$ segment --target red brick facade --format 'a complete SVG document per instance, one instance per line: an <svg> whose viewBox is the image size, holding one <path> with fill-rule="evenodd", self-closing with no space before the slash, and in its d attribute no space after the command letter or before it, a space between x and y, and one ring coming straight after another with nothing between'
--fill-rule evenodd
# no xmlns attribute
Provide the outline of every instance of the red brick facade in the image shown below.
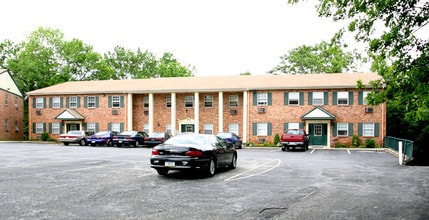
<svg viewBox="0 0 429 220"><path fill-rule="evenodd" d="M10 92L0 89L0 140L24 140L24 121L23 123L24 115L24 102L23 97Z"/></svg>

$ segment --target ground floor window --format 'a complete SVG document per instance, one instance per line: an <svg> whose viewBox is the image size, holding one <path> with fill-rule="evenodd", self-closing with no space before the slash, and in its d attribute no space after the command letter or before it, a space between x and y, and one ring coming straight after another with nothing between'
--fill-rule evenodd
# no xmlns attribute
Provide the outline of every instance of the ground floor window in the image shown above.
<svg viewBox="0 0 429 220"><path fill-rule="evenodd" d="M374 123L363 123L363 127L362 125L363 131L363 136L370 136L368 137L374 136L374 132L375 134L374 130L375 130L374 128L374 126L375 128Z"/></svg>
<svg viewBox="0 0 429 220"><path fill-rule="evenodd" d="M213 134L213 124L209 123L211 124L204 124L204 134Z"/></svg>
<svg viewBox="0 0 429 220"><path fill-rule="evenodd" d="M60 124L62 123L58 122L53 122L51 126L52 126L52 132L50 133L55 134L60 134L61 130L60 132Z"/></svg>
<svg viewBox="0 0 429 220"><path fill-rule="evenodd" d="M112 131L116 131L121 132L121 131L120 127L121 129L120 123L111 123L111 129Z"/></svg>
<svg viewBox="0 0 429 220"><path fill-rule="evenodd" d="M35 123L35 128L36 126L35 132L38 134L40 134L44 132L44 123L43 123L37 122L39 123Z"/></svg>
<svg viewBox="0 0 429 220"><path fill-rule="evenodd" d="M348 136L348 123L338 123L337 126L337 132L338 136Z"/></svg>
<svg viewBox="0 0 429 220"><path fill-rule="evenodd" d="M268 134L268 128L267 123L257 123L257 136L267 136Z"/></svg>
<svg viewBox="0 0 429 220"><path fill-rule="evenodd" d="M235 134L239 135L239 124L237 123L230 123L229 126L229 132L235 133Z"/></svg>

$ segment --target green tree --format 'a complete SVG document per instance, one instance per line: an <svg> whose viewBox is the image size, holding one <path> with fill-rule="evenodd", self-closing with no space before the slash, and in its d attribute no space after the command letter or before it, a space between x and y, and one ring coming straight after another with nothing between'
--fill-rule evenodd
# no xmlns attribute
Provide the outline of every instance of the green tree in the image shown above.
<svg viewBox="0 0 429 220"><path fill-rule="evenodd" d="M152 75L152 77L189 77L193 76L193 74L194 68L190 66L185 66L178 61L171 53L170 53L165 52L163 55L160 59L157 66L156 70L155 75Z"/></svg>
<svg viewBox="0 0 429 220"><path fill-rule="evenodd" d="M355 50L351 52L346 52L339 46L333 43L322 41L321 43L311 46L303 45L288 51L288 53L280 57L281 63L268 72L275 74L279 73L292 74L326 73L339 73L347 71L356 71L358 64L362 59L360 55Z"/></svg>
<svg viewBox="0 0 429 220"><path fill-rule="evenodd" d="M8 60L9 60L15 57L17 53L20 49L20 45L15 43L7 39L2 42L0 42L0 68L2 68L7 69L8 65L7 64Z"/></svg>

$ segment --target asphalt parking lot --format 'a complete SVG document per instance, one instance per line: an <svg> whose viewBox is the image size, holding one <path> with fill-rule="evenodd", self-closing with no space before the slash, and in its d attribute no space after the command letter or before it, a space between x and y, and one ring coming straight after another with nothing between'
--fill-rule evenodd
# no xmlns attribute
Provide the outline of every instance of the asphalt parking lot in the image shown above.
<svg viewBox="0 0 429 220"><path fill-rule="evenodd" d="M305 152L283 152L279 149L238 149L238 166L235 170L220 169L212 179L190 173L174 172L166 176L160 176L149 166L150 148L81 147L50 144L0 142L0 219L429 219L429 168L421 166L400 166L396 157L382 151L312 150Z"/></svg>

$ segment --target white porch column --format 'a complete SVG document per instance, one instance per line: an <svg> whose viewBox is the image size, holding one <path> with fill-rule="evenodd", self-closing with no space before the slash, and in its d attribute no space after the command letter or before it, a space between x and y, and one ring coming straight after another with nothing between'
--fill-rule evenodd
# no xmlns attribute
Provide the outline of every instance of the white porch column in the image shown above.
<svg viewBox="0 0 429 220"><path fill-rule="evenodd" d="M133 130L133 94L130 94L130 92L127 96L127 130Z"/></svg>
<svg viewBox="0 0 429 220"><path fill-rule="evenodd" d="M243 94L243 120L242 135L241 134L243 143L247 143L248 131L248 96L248 91L244 91Z"/></svg>
<svg viewBox="0 0 429 220"><path fill-rule="evenodd" d="M153 132L154 124L154 113L153 115L154 109L154 95L153 93L149 93L149 116L148 114L149 118L149 133L152 133Z"/></svg>
<svg viewBox="0 0 429 220"><path fill-rule="evenodd" d="M176 93L171 93L171 124L171 133L173 136L176 135L176 104Z"/></svg>
<svg viewBox="0 0 429 220"><path fill-rule="evenodd" d="M194 94L195 101L193 102L195 102L194 109L194 115L195 129L194 133L199 133L199 94L200 93L196 92Z"/></svg>
<svg viewBox="0 0 429 220"><path fill-rule="evenodd" d="M219 102L218 107L219 116L218 117L218 132L223 132L223 92L219 92L218 95Z"/></svg>

